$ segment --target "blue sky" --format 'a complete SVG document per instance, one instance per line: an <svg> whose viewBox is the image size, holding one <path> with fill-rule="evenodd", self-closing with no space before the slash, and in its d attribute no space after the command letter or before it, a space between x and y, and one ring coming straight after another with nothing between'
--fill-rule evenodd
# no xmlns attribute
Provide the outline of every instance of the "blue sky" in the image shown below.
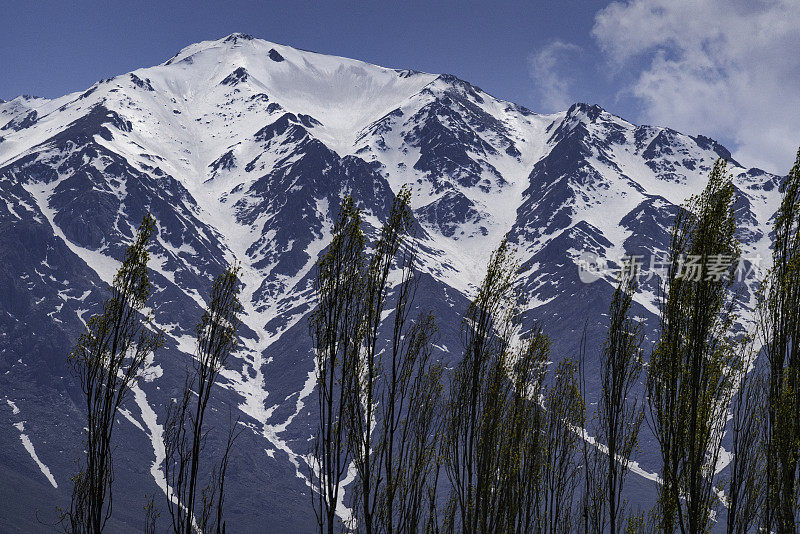
<svg viewBox="0 0 800 534"><path fill-rule="evenodd" d="M499 2L269 2L237 1L221 3L197 1L189 2L29 1L5 3L0 28L0 98L8 99L22 93L51 97L86 88L97 80L161 62L190 43L242 32L283 44L360 59L385 66L455 74L494 95L545 113L563 108L576 101L595 103L634 122L670 126L687 133L711 135L728 145L743 162L785 173L800 140L800 59L800 8L795 0L622 0L617 2L581 0Z"/></svg>
<svg viewBox="0 0 800 534"><path fill-rule="evenodd" d="M266 2L238 1L223 3L204 2L87 2L75 9L69 2L21 2L7 11L0 38L5 75L0 78L0 97L6 99L25 92L50 97L85 88L101 78L162 62L189 43L220 37L233 32L242 32L283 44L359 59L385 66L451 73L470 81L501 98L538 107L526 64L531 53L554 39L579 39L584 46L588 43L595 13L603 2L567 0L563 2L511 2L505 3L473 2Z"/></svg>

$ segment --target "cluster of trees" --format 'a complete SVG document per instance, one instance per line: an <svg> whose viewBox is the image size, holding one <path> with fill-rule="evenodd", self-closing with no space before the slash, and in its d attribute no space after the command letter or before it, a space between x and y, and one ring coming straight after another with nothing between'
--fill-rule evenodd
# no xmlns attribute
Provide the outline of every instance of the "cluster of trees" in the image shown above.
<svg viewBox="0 0 800 534"><path fill-rule="evenodd" d="M723 159L714 164L705 190L685 203L672 228L668 268L663 281L659 335L645 367L642 325L631 313L638 277L636 264L623 266L610 306L606 339L600 353L600 388L593 416L586 415L585 338L575 359L565 358L552 370L549 338L538 325L522 325L513 251L505 239L491 257L484 280L462 320L463 354L449 367L432 357L437 328L431 312L411 317L418 279L408 190L399 195L373 249L368 251L359 211L351 197L344 200L328 253L320 260L316 288L319 303L310 326L316 355L320 417L310 462L313 502L320 532L612 532L707 533L725 509L727 532L796 532L800 507L800 155L782 187L783 200L775 221L774 265L760 285L757 331L744 332L732 286L741 254L734 215L735 189ZM662 458L657 503L651 511L633 510L624 497L624 484L645 423L655 438ZM730 437L731 457L724 481L720 473L726 430ZM721 274L710 258L729 258L728 271ZM688 277L685 258L701 258Z"/></svg>
<svg viewBox="0 0 800 534"><path fill-rule="evenodd" d="M318 378L319 421L310 462L313 502L320 532L356 531L361 532L572 532L580 528L593 531L610 520L615 532L623 514L622 485L642 417L627 397L642 369L639 325L628 316L635 278L626 278L615 293L609 339L604 351L604 395L598 428L617 461L604 461L605 456L583 446L581 431L586 425L581 358L561 361L545 386L551 356L549 338L538 326L525 330L520 322L520 295L514 283L518 269L511 246L505 239L492 256L484 279L463 320L463 357L445 372L444 363L432 357L437 329L430 311L411 317L418 281L408 189L400 192L370 254L367 249L359 211L352 198L344 198L331 245L319 264L316 286L318 305L311 322ZM580 499L580 486L584 479L596 498ZM578 450L598 466L587 475ZM345 487L354 493L344 501L345 479L349 473L355 479ZM607 467L609 484L599 476L601 464Z"/></svg>
<svg viewBox="0 0 800 534"><path fill-rule="evenodd" d="M73 487L71 503L67 509L60 508L58 524L65 533L98 534L103 532L112 513L114 479L112 433L123 401L136 384L139 375L155 351L163 345L164 335L152 323L152 317L146 306L151 289L147 268L149 256L147 247L156 224L150 214L144 218L115 278L102 312L89 320L69 359L83 392L87 417L84 459L77 474L72 477ZM169 488L166 503L173 531L177 534L226 531L223 510L225 477L230 451L237 434L234 425L230 427L224 449L217 460L202 457L210 428L204 428L204 417L216 378L237 344L237 331L242 307L238 298L238 265L227 267L214 281L205 311L196 328L196 352L181 392L165 414L164 443L166 454L164 469ZM159 511L152 495L145 503L145 532L155 532ZM203 469L213 463L207 482L202 483Z"/></svg>
<svg viewBox="0 0 800 534"><path fill-rule="evenodd" d="M482 283L462 320L463 354L448 367L434 356L438 330L432 312L414 313L419 280L409 188L399 192L375 243L368 247L356 201L345 196L327 252L318 262L315 288L318 304L309 321L315 352L319 417L308 464L313 507L320 532L414 532L529 533L678 531L693 534L708 532L721 508L727 509L727 532L743 534L757 529L781 533L795 532L800 506L800 155L782 187L783 199L775 220L773 266L761 284L756 332L743 333L734 309L733 274L740 253L734 216L735 191L722 159L715 164L704 192L688 201L675 221L663 290L659 335L645 371L642 328L631 311L638 284L636 264L623 266L609 309L607 337L600 353L600 388L593 417L587 416L585 368L586 335L575 358L565 358L551 370L550 340L539 326L521 324L521 296L515 284L518 268L511 245L504 239L492 256ZM163 338L148 313L147 245L156 223L148 214L127 251L102 312L89 321L70 358L84 394L87 414L85 458L73 480L73 499L58 521L65 533L102 533L112 512L113 454L112 431L122 403ZM228 267L215 281L197 329L197 349L181 392L164 415L165 476L169 487L166 506L174 533L224 532L224 484L229 455L237 434L233 423L220 453L208 458L204 417L216 379L236 347L240 313L238 266ZM624 497L624 484L645 422L656 439L662 456L657 505L649 513L632 509ZM682 261L688 256L732 258L727 276L711 276L704 260L697 277L687 278ZM718 470L726 428L732 448L728 480L721 480ZM153 496L146 502L146 532L155 532L158 513ZM644 382L646 395L638 399L636 384Z"/></svg>
<svg viewBox="0 0 800 534"><path fill-rule="evenodd" d="M755 329L746 332L737 326L731 272L724 278L711 277L704 261L699 281L690 281L680 275L679 258L689 253L704 258L719 254L737 260L741 251L735 237L734 188L721 160L715 165L704 193L690 200L687 207L677 218L672 234L671 257L661 318L661 337L650 359L647 379L648 419L661 449L662 465L659 498L653 519L658 531L698 533L709 531L717 509L724 507L727 513L726 530L730 533L764 532L795 533L800 519L800 367L800 175L800 152L781 189L782 201L774 221L773 264L758 289ZM723 436L727 429L730 436L731 455L727 479L722 481L719 472Z"/></svg>

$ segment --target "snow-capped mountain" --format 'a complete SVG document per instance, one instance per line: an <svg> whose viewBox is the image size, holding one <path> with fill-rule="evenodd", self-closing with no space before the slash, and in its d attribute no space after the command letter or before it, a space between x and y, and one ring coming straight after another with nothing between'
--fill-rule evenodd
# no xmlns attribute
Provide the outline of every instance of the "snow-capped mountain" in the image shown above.
<svg viewBox="0 0 800 534"><path fill-rule="evenodd" d="M84 422L79 390L65 359L88 318L99 309L124 250L146 211L159 222L151 253L154 321L167 333L167 346L157 352L125 406L116 434L114 532L138 531L142 522L143 493L164 495L161 436L166 405L183 384L184 370L194 351L193 333L214 276L234 258L242 263L244 322L240 347L211 408L219 431L210 435L210 448L232 417L245 426L229 470L228 524L235 532L307 532L315 525L306 480L315 377L306 317L313 306L313 266L328 241L342 194L353 194L372 229L379 227L401 186L411 185L423 276L417 307L434 310L441 330L440 350L443 357L458 357L460 319L491 253L505 233L516 246L528 315L539 320L552 338L555 359L574 355L585 323L591 341L602 340L613 281L609 275L589 285L580 281L577 262L585 251L616 261L626 253L649 257L667 248L669 227L679 204L702 189L714 160L732 155L711 139L652 126L636 126L595 106L576 104L564 112L544 116L492 96L454 76L391 69L279 45L237 33L221 39L190 45L162 64L100 81L87 90L52 100L23 96L0 104L0 422L1 530L33 532L55 517L55 506L67 504ZM769 258L769 222L778 204L778 177L731 161L744 256ZM631 487L645 505L654 492L655 451L645 446ZM643 283L636 312L654 331L658 278ZM753 284L742 286L750 298Z"/></svg>

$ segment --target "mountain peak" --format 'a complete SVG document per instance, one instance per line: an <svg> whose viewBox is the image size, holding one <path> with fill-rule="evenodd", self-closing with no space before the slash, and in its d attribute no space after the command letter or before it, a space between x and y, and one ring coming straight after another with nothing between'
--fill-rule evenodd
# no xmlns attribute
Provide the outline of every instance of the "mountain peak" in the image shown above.
<svg viewBox="0 0 800 534"><path fill-rule="evenodd" d="M176 64L182 62L193 63L193 58L196 54L211 51L224 54L234 50L239 50L246 45L253 48L253 52L266 54L269 49L279 45L260 39L248 34L240 33L233 33L224 37L213 40L206 40L193 43L186 46L164 63L164 65Z"/></svg>
<svg viewBox="0 0 800 534"><path fill-rule="evenodd" d="M255 39L252 35L243 33L233 33L220 40L223 42L227 42L235 44L239 41L251 41Z"/></svg>
<svg viewBox="0 0 800 534"><path fill-rule="evenodd" d="M573 117L584 116L591 122L596 121L606 110L597 104L579 103L574 103L567 111L567 117Z"/></svg>
<svg viewBox="0 0 800 534"><path fill-rule="evenodd" d="M201 41L188 45L161 65L166 66L181 64L183 66L192 65L198 62L213 66L224 64L235 67L246 67L257 79L259 70L280 65L283 70L310 70L320 74L330 74L338 70L349 71L370 71L374 73L390 74L394 78L410 78L424 73L408 69L404 70L388 68L358 60L284 45L241 33L233 33L220 39ZM435 75L427 75L434 79Z"/></svg>

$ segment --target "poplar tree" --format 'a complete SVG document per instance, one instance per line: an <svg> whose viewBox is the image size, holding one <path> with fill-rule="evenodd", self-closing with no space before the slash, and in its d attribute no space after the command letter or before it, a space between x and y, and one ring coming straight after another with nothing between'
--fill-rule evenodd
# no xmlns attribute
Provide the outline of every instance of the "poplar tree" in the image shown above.
<svg viewBox="0 0 800 534"><path fill-rule="evenodd" d="M332 241L327 251L317 264L317 275L314 286L318 304L310 319L310 329L315 352L319 422L314 438L310 466L311 494L319 531L333 534L337 527L336 511L342 495L342 481L351 459L347 433L348 419L352 417L352 387L359 379L356 374L363 335L365 260L365 240L361 227L361 213L350 196L344 198L334 227Z"/></svg>
<svg viewBox="0 0 800 534"><path fill-rule="evenodd" d="M438 519L436 511L439 469L438 445L442 414L442 363L433 359L432 342L437 331L433 315L427 314L419 317L399 341L393 337L393 344L400 342L400 350L392 350L392 360L386 370L385 385L380 397L379 430L375 442L379 460L378 472L380 481L376 495L378 505L377 524L381 532L436 532Z"/></svg>
<svg viewBox="0 0 800 534"><path fill-rule="evenodd" d="M103 531L112 513L113 454L112 435L119 408L136 380L147 359L163 342L162 334L150 328L151 315L144 310L152 288L147 271L148 254L147 246L155 226L154 218L149 214L144 217L132 244L128 248L111 287L111 295L105 302L103 311L90 319L68 360L79 379L84 398L87 417L85 448L86 456L79 473L72 478L73 484L72 500L69 509L60 511L60 523L67 532L97 534Z"/></svg>
<svg viewBox="0 0 800 534"><path fill-rule="evenodd" d="M410 208L411 189L404 187L395 198L387 220L381 230L369 259L364 281L363 338L358 356L352 360L356 367L350 374L355 383L347 389L348 418L347 423L348 444L356 474L353 527L368 534L378 530L389 533L415 531L426 526L431 520L428 503L435 500L436 447L441 393L441 364L433 359L431 341L438 331L432 314L422 314L413 322L410 317L419 281L416 271L416 252L413 239L413 219ZM394 305L389 307L392 273L399 274L399 282L394 289ZM391 333L383 338L386 311L392 311Z"/></svg>
<svg viewBox="0 0 800 534"><path fill-rule="evenodd" d="M541 405L543 383L550 360L550 339L538 325L528 335L512 366L513 387L505 424L504 441L501 451L501 472L505 481L502 488L503 496L501 512L505 515L503 526L509 532L520 534L538 532L541 524L541 506L544 474L542 449L544 441L543 433L544 411Z"/></svg>
<svg viewBox="0 0 800 534"><path fill-rule="evenodd" d="M783 198L775 219L774 234L773 265L762 289L762 302L760 318L760 332L767 363L767 413L765 439L767 498L764 511L764 528L780 533L796 532L796 525L800 516L800 393L800 151L796 161L782 186Z"/></svg>
<svg viewBox="0 0 800 534"><path fill-rule="evenodd" d="M464 355L454 370L450 386L450 395L443 447L445 469L451 485L451 500L460 529L470 532L489 532L490 523L497 518L491 517L492 490L499 472L500 456L495 448L500 445L499 435L502 428L502 416L505 412L508 391L507 360L513 329L512 319L515 312L515 295L512 282L517 269L508 243L505 239L491 257L482 285L467 311L463 321Z"/></svg>
<svg viewBox="0 0 800 534"><path fill-rule="evenodd" d="M565 445L572 456L574 441L560 439L550 442L546 431L548 424L559 431L568 428L574 437L571 417L575 396L569 395L565 405L553 397L553 415L541 407L542 383L550 356L549 338L537 327L520 336L518 297L513 284L517 269L509 244L505 239L491 257L482 285L467 311L463 323L464 355L453 371L442 443L443 463L451 488L445 531L537 533L548 526L546 515L546 493L548 480L558 483L557 500L570 490L573 479L563 481L564 470L552 463L547 465L546 449L557 456ZM574 471L568 470L567 476L574 476Z"/></svg>
<svg viewBox="0 0 800 534"><path fill-rule="evenodd" d="M718 160L711 171L708 184L702 194L692 198L677 216L672 232L669 263L661 309L660 339L650 359L647 381L650 423L660 446L663 484L659 488L658 510L661 520L661 531L672 532L677 525L682 532L693 534L708 531L714 502L715 470L719 456L721 436L734 382L735 371L739 366L731 338L732 327L735 317L732 310L733 300L729 291L740 252L736 238L733 205L734 191L724 160Z"/></svg>
<svg viewBox="0 0 800 534"><path fill-rule="evenodd" d="M229 430L226 445L212 469L211 480L198 491L201 466L210 463L200 454L204 451L209 429L204 428L205 413L220 371L225 367L230 356L237 346L237 335L242 307L239 298L238 266L230 266L215 279L206 309L196 328L196 353L192 363L193 372L187 375L180 399L168 408L164 432L165 460L165 476L172 488L166 502L175 534L190 534L198 529L202 532L222 532L225 528L223 512L224 486L229 454L236 436L234 427Z"/></svg>
<svg viewBox="0 0 800 534"><path fill-rule="evenodd" d="M642 332L640 324L630 316L630 310L637 287L637 267L635 263L623 265L618 285L614 293L609 312L610 323L605 343L600 357L601 387L598 409L598 440L606 446L606 454L600 456L599 472L607 474L603 485L609 527L612 534L622 531L625 503L622 497L625 477L627 473L632 455L636 448L643 415L637 399L632 397L632 391L642 371Z"/></svg>
<svg viewBox="0 0 800 534"><path fill-rule="evenodd" d="M584 427L584 438L581 445L582 452L584 488L581 498L581 523L585 534L605 531L607 520L607 478L608 472L602 472L606 465L604 455L595 439L595 443L590 443L587 435L591 425L597 437L603 432L598 429L597 413L592 425L587 421ZM588 398L586 383L586 356L588 319L586 320L581 337L578 361L580 392L582 398Z"/></svg>
<svg viewBox="0 0 800 534"><path fill-rule="evenodd" d="M351 521L343 527L356 531L404 532L433 527L437 520L435 508L439 467L437 444L441 411L441 363L433 359L432 341L438 331L432 314L420 314L416 320L410 319L419 279L416 270L409 188L400 190L370 254L366 249L359 213L350 197L344 200L327 255L319 262L317 284L318 307L312 317L312 334L316 346L321 422L315 441L312 476L319 528L331 532L335 529L335 508L341 493L341 480L350 462L355 473ZM399 275L399 283L392 287L393 274ZM393 321L387 325L386 314L392 311Z"/></svg>
<svg viewBox="0 0 800 534"><path fill-rule="evenodd" d="M585 405L580 393L579 370L578 363L570 359L565 359L558 365L545 399L545 413L542 446L544 457L542 461L541 511L538 531L547 534L566 534L574 531L577 523L574 504L575 492L579 483L579 440L583 440L580 433L585 423Z"/></svg>
<svg viewBox="0 0 800 534"><path fill-rule="evenodd" d="M765 468L764 456L762 444L763 440L764 417L767 399L764 384L763 366L754 360L751 350L751 338L745 337L740 344L743 365L739 373L737 391L731 404L729 423L732 459L729 465L730 477L727 486L727 506L728 510L726 528L727 534L748 534L758 522L765 500L764 472ZM751 362L756 364L755 369L749 370Z"/></svg>

